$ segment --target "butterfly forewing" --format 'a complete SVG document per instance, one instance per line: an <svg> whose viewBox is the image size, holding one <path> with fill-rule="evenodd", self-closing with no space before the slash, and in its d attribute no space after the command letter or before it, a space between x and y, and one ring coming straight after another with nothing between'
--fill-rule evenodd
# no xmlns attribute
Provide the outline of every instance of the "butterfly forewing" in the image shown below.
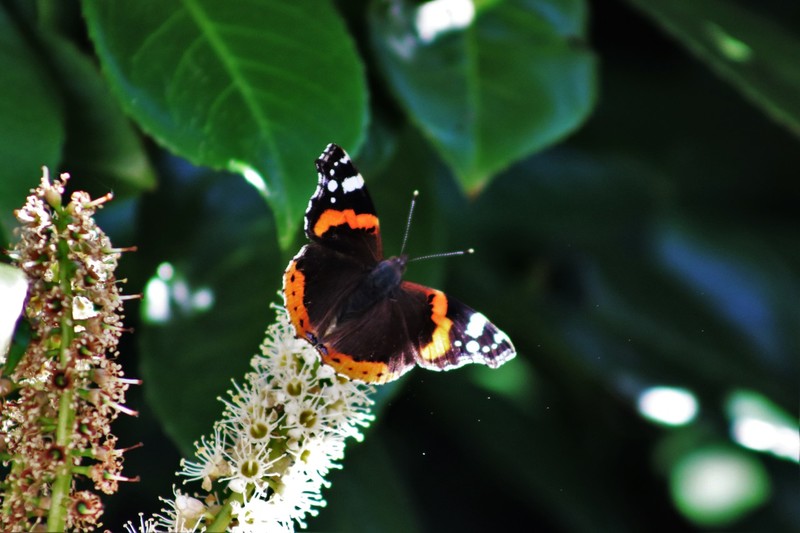
<svg viewBox="0 0 800 533"><path fill-rule="evenodd" d="M377 263L382 257L382 247L377 214L362 177L345 151L335 144L330 144L316 162L318 177L317 188L310 200L305 215L305 233L310 240L370 264Z"/></svg>

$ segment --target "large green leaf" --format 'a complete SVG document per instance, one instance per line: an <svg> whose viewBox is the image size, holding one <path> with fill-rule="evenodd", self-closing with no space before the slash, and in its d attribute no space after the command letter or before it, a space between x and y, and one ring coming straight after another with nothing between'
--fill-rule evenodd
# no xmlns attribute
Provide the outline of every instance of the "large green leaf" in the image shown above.
<svg viewBox="0 0 800 533"><path fill-rule="evenodd" d="M14 209L21 207L29 190L38 185L42 166L54 167L59 161L64 140L64 122L60 100L39 58L26 41L16 23L9 16L4 9L0 7L0 71L2 75L0 86L0 159L2 166L0 173L0 226L5 226L7 235L14 224L11 214Z"/></svg>
<svg viewBox="0 0 800 533"><path fill-rule="evenodd" d="M361 142L366 120L366 91L363 69L344 24L328 1L274 2L263 0L229 3L212 0L112 2L84 0L84 11L92 38L110 85L135 120L160 143L194 163L239 171L258 182L260 177L267 184L263 193L273 209L282 245L290 244L314 185L312 160L332 140L352 150Z"/></svg>
<svg viewBox="0 0 800 533"><path fill-rule="evenodd" d="M86 189L86 180L96 180L101 190L97 191L98 196L112 190L117 193L122 193L153 189L155 185L154 171L147 157L140 135L122 111L117 101L110 93L93 60L84 54L71 42L57 35L44 35L53 70L60 81L65 107L67 136L62 167L78 180L82 189Z"/></svg>
<svg viewBox="0 0 800 533"><path fill-rule="evenodd" d="M591 52L584 46L586 9L583 0L514 0L489 6L467 27L432 36L420 25L420 12L418 8L378 5L371 12L372 42L393 91L411 118L432 142L458 177L463 188L471 192L481 189L493 175L515 161L562 138L585 120L593 105L595 93L595 63Z"/></svg>
<svg viewBox="0 0 800 533"><path fill-rule="evenodd" d="M774 118L800 136L800 67L800 40L772 20L733 2L717 0L629 0L629 2L650 16L702 60L706 62L720 75Z"/></svg>

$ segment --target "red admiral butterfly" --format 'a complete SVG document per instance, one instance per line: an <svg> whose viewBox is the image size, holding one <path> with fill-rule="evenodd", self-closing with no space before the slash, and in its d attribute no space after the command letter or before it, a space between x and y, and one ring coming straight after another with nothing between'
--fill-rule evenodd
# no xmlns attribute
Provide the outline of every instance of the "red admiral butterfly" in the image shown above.
<svg viewBox="0 0 800 533"><path fill-rule="evenodd" d="M305 233L311 242L303 247L288 265L283 278L284 303L297 335L315 346L325 363L352 379L374 383L383 383L396 379L416 365L433 370L448 370L469 363L481 363L496 368L516 355L510 339L483 315L438 290L402 280L408 259L406 255L384 258L377 214L362 177L344 150L331 143L316 162L319 177L317 189L310 200L305 215Z"/></svg>

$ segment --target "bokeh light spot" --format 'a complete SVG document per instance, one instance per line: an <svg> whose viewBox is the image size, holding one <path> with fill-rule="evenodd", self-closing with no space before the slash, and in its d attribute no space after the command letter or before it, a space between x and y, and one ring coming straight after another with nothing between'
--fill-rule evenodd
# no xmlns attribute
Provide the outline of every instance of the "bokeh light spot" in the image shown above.
<svg viewBox="0 0 800 533"><path fill-rule="evenodd" d="M794 419L766 397L756 392L744 390L737 390L731 394L727 401L726 408L731 424L731 435L734 441L743 446L750 449L771 454L777 457L795 462L800 462L800 427Z"/></svg>
<svg viewBox="0 0 800 533"><path fill-rule="evenodd" d="M687 389L673 387L659 386L647 389L640 395L637 402L639 411L644 417L661 424L672 426L684 425L690 422L696 417L698 410L698 403L696 397Z"/></svg>
<svg viewBox="0 0 800 533"><path fill-rule="evenodd" d="M174 318L175 311L180 311L181 315L186 316L207 311L213 307L215 300L213 289L206 287L192 287L187 279L170 263L165 262L158 266L155 274L146 284L144 294L144 319L151 323L165 323Z"/></svg>
<svg viewBox="0 0 800 533"><path fill-rule="evenodd" d="M472 0L434 0L421 4L417 10L415 22L418 35L423 42L431 42L443 33L468 27L475 17L475 7Z"/></svg>
<svg viewBox="0 0 800 533"><path fill-rule="evenodd" d="M770 493L770 483L764 468L754 457L738 451L715 447L703 449L689 453L676 464L671 472L670 487L673 499L680 512L694 523L706 527L723 527L733 523L766 501Z"/></svg>

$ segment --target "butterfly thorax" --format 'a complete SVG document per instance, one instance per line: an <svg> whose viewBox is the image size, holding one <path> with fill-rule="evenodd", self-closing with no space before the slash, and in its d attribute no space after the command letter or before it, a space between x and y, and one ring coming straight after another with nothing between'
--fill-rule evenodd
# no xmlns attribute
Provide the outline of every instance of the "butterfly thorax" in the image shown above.
<svg viewBox="0 0 800 533"><path fill-rule="evenodd" d="M339 322L360 316L367 311L378 302L386 298L391 298L400 286L407 262L407 255L401 255L383 260L370 271L348 297L338 317Z"/></svg>

